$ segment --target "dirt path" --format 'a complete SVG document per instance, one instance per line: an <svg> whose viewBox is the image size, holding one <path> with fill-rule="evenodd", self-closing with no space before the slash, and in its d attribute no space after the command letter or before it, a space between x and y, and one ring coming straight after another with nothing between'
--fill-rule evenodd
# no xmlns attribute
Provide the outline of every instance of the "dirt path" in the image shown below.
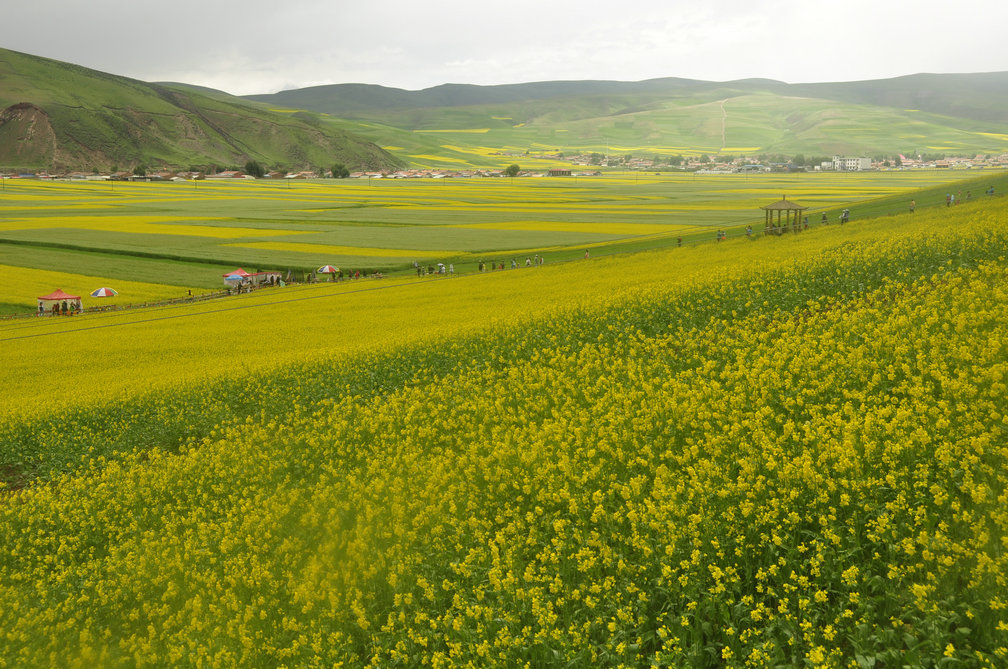
<svg viewBox="0 0 1008 669"><path fill-rule="evenodd" d="M722 141L720 151L723 152L726 146L726 127L727 113L725 105L727 99L720 101L720 105L722 113L722 122L721 137Z"/></svg>

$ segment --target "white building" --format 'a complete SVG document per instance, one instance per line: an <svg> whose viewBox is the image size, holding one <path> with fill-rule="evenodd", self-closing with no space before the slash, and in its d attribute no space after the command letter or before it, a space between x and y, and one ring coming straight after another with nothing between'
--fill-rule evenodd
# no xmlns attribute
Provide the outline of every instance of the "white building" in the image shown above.
<svg viewBox="0 0 1008 669"><path fill-rule="evenodd" d="M838 171L859 171L871 169L871 159L866 157L856 158L834 156L832 163L833 170Z"/></svg>

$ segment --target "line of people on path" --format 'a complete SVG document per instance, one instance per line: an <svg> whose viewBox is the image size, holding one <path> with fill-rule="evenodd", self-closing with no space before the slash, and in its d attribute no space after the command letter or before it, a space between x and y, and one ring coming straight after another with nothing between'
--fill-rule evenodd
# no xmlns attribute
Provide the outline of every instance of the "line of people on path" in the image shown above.
<svg viewBox="0 0 1008 669"><path fill-rule="evenodd" d="M477 268L479 272L493 271L505 270L505 264L503 261L499 262L495 261L488 262L484 261L479 261ZM524 263L525 267L542 266L545 261L544 256L535 253L534 256L527 256ZM518 261L513 257L510 261L510 269L517 269L519 265ZM585 259L589 257L587 249L585 252Z"/></svg>
<svg viewBox="0 0 1008 669"><path fill-rule="evenodd" d="M413 265L417 275L419 277L431 275L446 275L453 276L455 272L454 263L449 263L446 267L445 263L440 262L435 265L430 265L424 266L413 260Z"/></svg>

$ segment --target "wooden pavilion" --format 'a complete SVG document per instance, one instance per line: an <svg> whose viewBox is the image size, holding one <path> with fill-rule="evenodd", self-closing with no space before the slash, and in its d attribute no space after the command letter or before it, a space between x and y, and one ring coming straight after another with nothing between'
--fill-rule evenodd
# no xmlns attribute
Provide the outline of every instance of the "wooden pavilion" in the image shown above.
<svg viewBox="0 0 1008 669"><path fill-rule="evenodd" d="M802 213L809 208L787 200L785 195L781 201L760 208L766 211L764 234L781 234L790 226L793 232L797 232L800 228ZM774 211L778 216L774 222Z"/></svg>

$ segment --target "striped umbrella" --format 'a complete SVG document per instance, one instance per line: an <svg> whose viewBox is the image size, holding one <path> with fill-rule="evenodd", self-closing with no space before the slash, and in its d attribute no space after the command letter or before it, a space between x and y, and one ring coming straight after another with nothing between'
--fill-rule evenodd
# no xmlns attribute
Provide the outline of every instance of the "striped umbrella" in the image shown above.
<svg viewBox="0 0 1008 669"><path fill-rule="evenodd" d="M115 297L118 293L114 289L107 287L102 287L90 293L91 297Z"/></svg>
<svg viewBox="0 0 1008 669"><path fill-rule="evenodd" d="M326 265L319 268L315 273L324 274L334 274L338 272L338 268L331 265Z"/></svg>

